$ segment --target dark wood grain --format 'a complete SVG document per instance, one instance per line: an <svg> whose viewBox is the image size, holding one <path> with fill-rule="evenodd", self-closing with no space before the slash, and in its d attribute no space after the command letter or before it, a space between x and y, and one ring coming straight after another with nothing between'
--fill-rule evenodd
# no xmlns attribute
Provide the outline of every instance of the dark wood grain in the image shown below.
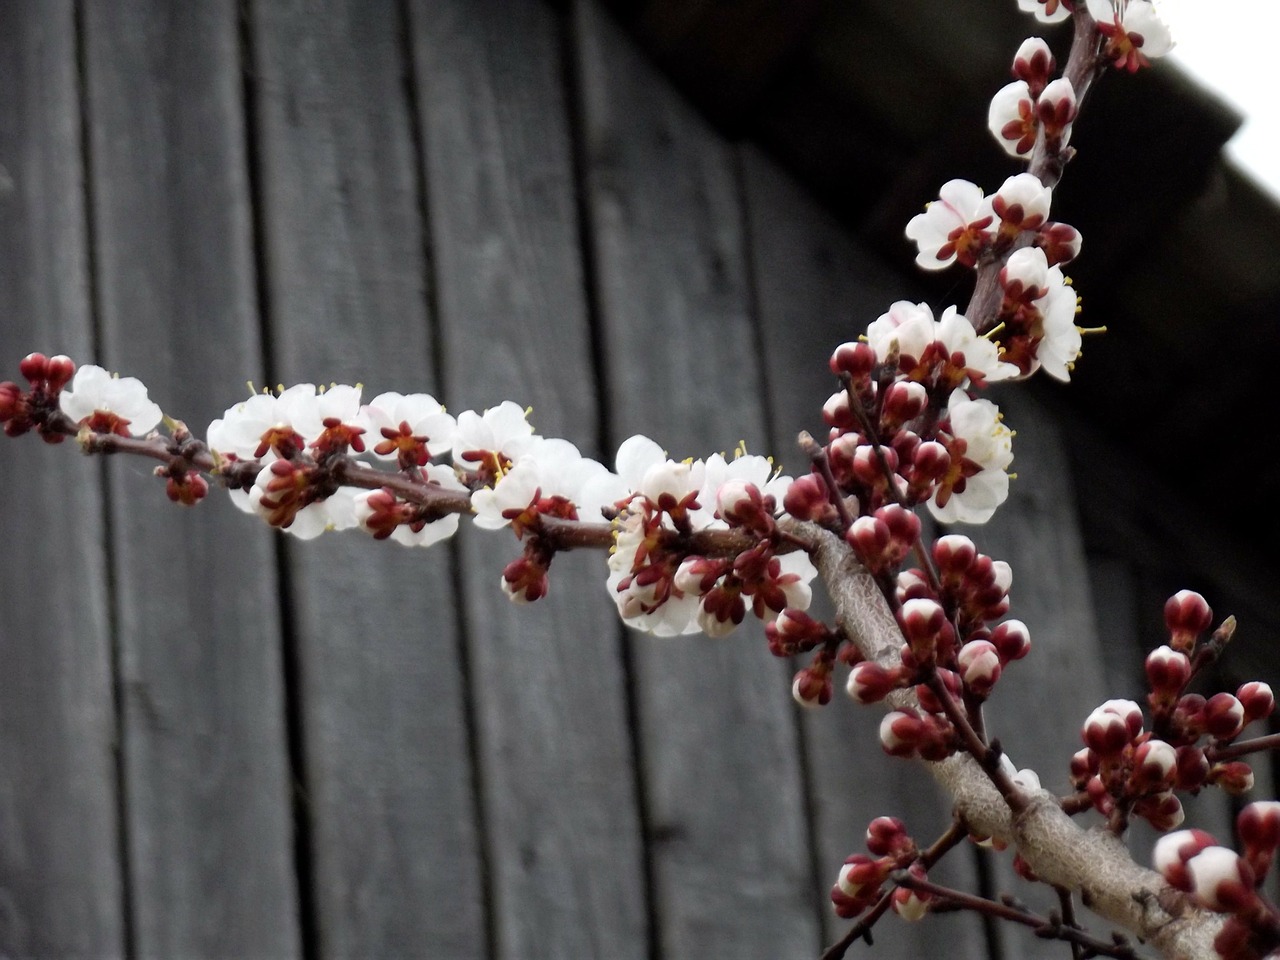
<svg viewBox="0 0 1280 960"><path fill-rule="evenodd" d="M124 952L127 928L119 853L112 670L102 503L98 465L76 457L74 450L48 448L33 435L0 443L0 539L8 546L0 611L0 671L6 690L0 701L0 953L10 956L115 956ZM32 0L0 6L0 314L1 379L20 379L16 363L31 350L85 357L93 351L73 7L71 2Z"/></svg>
<svg viewBox="0 0 1280 960"><path fill-rule="evenodd" d="M822 436L821 407L836 385L826 361L836 344L853 339L895 300L904 296L899 279L865 251L785 173L756 149L743 148L742 159L764 362L768 377L772 430L780 457L794 473L809 469L793 442L801 428ZM801 711L802 728L807 746L818 886L814 897L825 899L846 856L865 851L865 827L875 816L898 816L923 847L950 826L950 807L925 772L916 765L886 756L879 744L881 711L858 705L843 695L841 672L832 703L823 709ZM926 922L910 924L889 915L876 927L876 954L906 960L945 951L949 957L986 957L987 943L977 917L962 913L930 917ZM971 852L965 844L929 874L938 882L972 890L977 888ZM827 940L835 940L849 926L828 908L823 910Z"/></svg>
<svg viewBox="0 0 1280 960"><path fill-rule="evenodd" d="M543 4L424 0L411 6L436 291L444 350L444 375L450 409L483 409L507 398L532 407L531 419L541 434L565 437L594 454L599 421L578 230L572 147L564 90L561 21ZM551 570L551 595L531 606L515 607L497 589L501 571L522 549L510 533L466 529L461 536L462 585L470 636L489 849L492 854L497 955L510 958L646 957L648 919L643 846L621 650L621 629L605 592L605 555L561 555Z"/></svg>
<svg viewBox="0 0 1280 960"><path fill-rule="evenodd" d="M596 8L583 2L575 10L590 210L609 388L610 427L617 439L639 431L652 435L677 458L731 449L742 439L755 451L764 449L766 430L744 255L743 220L732 152L668 89ZM727 639L634 637L632 641L642 751L652 826L656 904L663 954L672 957L775 957L816 952L820 935L812 890L796 725L789 694L790 670L768 656L757 624Z"/></svg>
<svg viewBox="0 0 1280 960"><path fill-rule="evenodd" d="M433 957L475 957L485 952L479 847L460 663L456 604L450 588L448 547L419 552L349 534L332 534L288 552L290 612L297 643L319 954L334 957L420 954L428 943ZM363 382L368 398L390 388L406 393L436 390L424 289L423 234L399 10L394 2L299 2L254 4L251 19L269 315L276 375L285 382Z"/></svg>
<svg viewBox="0 0 1280 960"><path fill-rule="evenodd" d="M123 460L112 464L112 521L124 712L123 735L136 948L141 956L247 955L296 956L299 951L278 592L270 531L252 523L217 493L197 510L174 507L144 465ZM84 9L94 233L104 364L145 381L154 400L198 433L243 394L243 381L262 377L235 2L177 6L140 0Z"/></svg>

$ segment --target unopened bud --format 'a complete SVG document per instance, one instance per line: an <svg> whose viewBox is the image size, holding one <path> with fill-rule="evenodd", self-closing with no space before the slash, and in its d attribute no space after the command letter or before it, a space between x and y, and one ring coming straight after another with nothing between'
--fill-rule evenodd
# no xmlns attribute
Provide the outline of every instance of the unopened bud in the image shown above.
<svg viewBox="0 0 1280 960"><path fill-rule="evenodd" d="M883 395L882 412L882 427L887 431L891 431L919 416L927 404L928 394L923 384L913 381L898 381L889 386Z"/></svg>
<svg viewBox="0 0 1280 960"><path fill-rule="evenodd" d="M1025 657L1030 650L1031 644L1028 629L1022 621L1014 619L1002 622L992 632L990 640L998 651L1002 664Z"/></svg>
<svg viewBox="0 0 1280 960"><path fill-rule="evenodd" d="M1190 829L1168 834L1158 839L1153 850L1153 866L1173 888L1190 893L1194 888L1194 881L1186 866L1187 861L1204 850L1217 845L1216 838L1200 829Z"/></svg>
<svg viewBox="0 0 1280 960"><path fill-rule="evenodd" d="M880 702L893 690L902 686L902 676L899 671L885 668L871 661L863 661L854 665L849 674L846 686L849 696L859 703L866 704Z"/></svg>
<svg viewBox="0 0 1280 960"><path fill-rule="evenodd" d="M828 426L841 430L851 430L856 428L857 420L851 409L848 392L842 389L832 394L823 406L823 419Z"/></svg>
<svg viewBox="0 0 1280 960"><path fill-rule="evenodd" d="M812 473L797 478L791 482L784 497L783 507L787 514L799 520L817 522L821 522L835 515L835 509L830 500L826 484L821 476Z"/></svg>
<svg viewBox="0 0 1280 960"><path fill-rule="evenodd" d="M1185 811L1178 797L1171 792L1166 791L1143 797L1137 801L1134 807L1134 813L1146 820L1158 831L1165 832L1175 829L1181 825L1185 819Z"/></svg>
<svg viewBox="0 0 1280 960"><path fill-rule="evenodd" d="M947 624L945 612L941 605L930 599L913 599L904 603L899 612L899 619L904 634L918 661L922 663L928 662L934 655L939 638Z"/></svg>
<svg viewBox="0 0 1280 960"><path fill-rule="evenodd" d="M877 856L885 856L900 854L914 849L914 843L907 832L905 825L899 818L883 816L875 819L868 825L866 836L866 844L869 852Z"/></svg>
<svg viewBox="0 0 1280 960"><path fill-rule="evenodd" d="M1235 796L1239 796L1253 789L1255 781L1254 773L1250 765L1242 761L1232 761L1223 763L1214 764L1210 769L1207 780L1215 784L1229 794Z"/></svg>
<svg viewBox="0 0 1280 960"><path fill-rule="evenodd" d="M961 576L970 569L978 555L975 543L965 535L950 534L939 538L934 542L932 552L934 560L943 576Z"/></svg>
<svg viewBox="0 0 1280 960"><path fill-rule="evenodd" d="M1208 734L1220 740L1230 740L1237 736L1243 729L1245 722L1245 713L1243 705L1233 694L1223 692L1215 695L1207 701L1202 714L1203 727Z"/></svg>
<svg viewBox="0 0 1280 960"><path fill-rule="evenodd" d="M1191 678L1191 666L1189 658L1183 653L1165 645L1152 651L1146 658L1145 667L1147 678L1152 690L1153 701L1164 704L1173 704Z"/></svg>
<svg viewBox="0 0 1280 960"><path fill-rule="evenodd" d="M1000 677L1002 668L1001 660L996 647L991 642L984 640L974 640L965 644L958 653L958 662L961 676L967 688L979 698L986 698Z"/></svg>
<svg viewBox="0 0 1280 960"><path fill-rule="evenodd" d="M1032 37L1023 41L1016 53L1012 67L1012 74L1015 78L1026 82L1031 96L1038 97L1056 68L1056 62L1046 42L1041 37Z"/></svg>
<svg viewBox="0 0 1280 960"><path fill-rule="evenodd" d="M1186 866L1195 898L1208 909L1223 912L1234 912L1256 901L1255 878L1247 863L1235 851L1219 846L1212 846L1204 849L1186 861Z"/></svg>
<svg viewBox="0 0 1280 960"><path fill-rule="evenodd" d="M1176 772L1177 759L1176 750L1169 744L1161 740L1153 739L1140 744L1134 753L1132 783L1138 791L1149 791L1157 787L1167 788L1172 785Z"/></svg>
<svg viewBox="0 0 1280 960"><path fill-rule="evenodd" d="M874 367L876 359L874 350L868 343L854 342L846 342L836 348L829 360L829 366L833 374L838 375L845 374L856 380L869 375Z"/></svg>
<svg viewBox="0 0 1280 960"><path fill-rule="evenodd" d="M1188 745L1177 748L1177 758L1175 782L1175 788L1181 790L1193 790L1198 788L1206 782L1210 770L1210 766L1203 749L1193 745Z"/></svg>
<svg viewBox="0 0 1280 960"><path fill-rule="evenodd" d="M1086 745L1101 757L1115 756L1142 730L1142 713L1137 704L1127 700L1111 700L1096 708L1087 719L1082 729L1082 737Z"/></svg>
<svg viewBox="0 0 1280 960"><path fill-rule="evenodd" d="M1276 849L1280 844L1280 801L1260 801L1249 804L1242 809L1237 819L1237 831L1245 858L1258 878L1265 877L1273 860Z"/></svg>
<svg viewBox="0 0 1280 960"><path fill-rule="evenodd" d="M1059 77L1046 85L1037 100L1036 111L1045 132L1046 139L1055 140L1065 137L1067 129L1076 117L1078 111L1076 94L1070 80L1064 77Z"/></svg>
<svg viewBox="0 0 1280 960"><path fill-rule="evenodd" d="M810 667L797 672L793 681L792 694L797 703L808 708L814 708L828 704L832 695L832 686L829 670L821 670Z"/></svg>
<svg viewBox="0 0 1280 960"><path fill-rule="evenodd" d="M1208 628L1212 620L1212 610L1201 594L1188 590L1181 590L1166 602L1164 611L1165 621L1171 635L1170 644L1175 650L1190 654L1199 635Z"/></svg>
<svg viewBox="0 0 1280 960"><path fill-rule="evenodd" d="M1237 691L1236 696L1243 705L1246 724L1268 717L1273 712L1275 705L1274 695L1269 684L1259 681L1252 681L1242 685Z"/></svg>

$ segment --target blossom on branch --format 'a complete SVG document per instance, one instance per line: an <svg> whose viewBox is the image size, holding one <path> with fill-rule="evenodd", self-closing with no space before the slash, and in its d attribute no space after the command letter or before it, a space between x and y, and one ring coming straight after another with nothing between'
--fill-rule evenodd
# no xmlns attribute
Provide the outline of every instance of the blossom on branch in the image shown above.
<svg viewBox="0 0 1280 960"><path fill-rule="evenodd" d="M148 398L146 387L136 378L114 376L100 366L86 364L76 371L69 386L61 391L59 402L62 410L74 422L95 433L108 433L123 436L143 436L156 427L163 415L160 408Z"/></svg>
<svg viewBox="0 0 1280 960"><path fill-rule="evenodd" d="M917 264L924 269L935 270L944 268L955 262L971 267L975 266L978 258L992 241L990 228L993 218L990 199L984 198L982 189L968 180L954 179L944 184L939 192L939 199L926 204L925 212L912 217L906 228L906 236L918 246Z"/></svg>
<svg viewBox="0 0 1280 960"><path fill-rule="evenodd" d="M1034 13L1037 20L1046 23L1057 23L1069 17L1073 10L1072 0L1018 0L1019 9L1024 12Z"/></svg>
<svg viewBox="0 0 1280 960"><path fill-rule="evenodd" d="M1162 57L1171 51L1175 44L1170 30L1151 0L1087 0L1086 7L1106 41L1104 52L1117 68L1131 73L1150 64L1150 59Z"/></svg>

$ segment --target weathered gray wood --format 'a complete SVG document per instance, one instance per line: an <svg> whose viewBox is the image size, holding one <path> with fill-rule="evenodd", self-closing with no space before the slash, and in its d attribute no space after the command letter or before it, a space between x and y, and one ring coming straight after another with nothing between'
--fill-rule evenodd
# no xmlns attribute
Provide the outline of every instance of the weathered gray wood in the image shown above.
<svg viewBox="0 0 1280 960"><path fill-rule="evenodd" d="M475 957L485 953L480 864L454 599L450 592L448 548L414 552L352 534L330 534L288 553L299 664L319 954L332 957L430 954L442 957ZM400 26L395 2L256 2L251 11L269 308L277 376L290 382L363 382L369 397L389 388L407 392L435 389L424 292L423 237Z"/></svg>
<svg viewBox="0 0 1280 960"><path fill-rule="evenodd" d="M903 296L898 278L872 259L777 166L757 150L743 149L743 170L772 423L778 456L796 473L808 471L806 459L788 449L800 428L824 436L820 410L836 384L826 364L834 345L857 337L867 324ZM825 709L801 712L806 741L820 887L815 896L825 897L846 855L865 850L865 826L878 815L900 817L920 844L927 844L951 824L950 806L918 765L886 757L878 741L879 710L859 706L842 695L840 673L833 702ZM906 960L946 952L946 956L979 958L987 955L986 937L975 915L955 912L910 925L888 916L876 929L876 956ZM977 891L971 854L966 845L957 850L930 873L935 881ZM849 926L825 909L827 939L835 939Z"/></svg>
<svg viewBox="0 0 1280 960"><path fill-rule="evenodd" d="M533 407L532 422L545 435L566 437L592 453L598 421L561 56L560 22L546 4L495 0L421 0L411 6L431 221L432 248L450 409L483 408L508 398ZM604 555L563 555L554 562L550 595L531 607L514 607L498 591L499 572L522 549L507 530L496 534L464 530L461 557L473 669L499 955L507 957L646 957L648 921L642 838L621 651L621 629L605 591Z"/></svg>
<svg viewBox="0 0 1280 960"><path fill-rule="evenodd" d="M5 678L0 714L0 953L9 956L114 956L124 952L126 928L119 857L112 672L103 550L103 508L97 466L64 448L50 449L33 436L0 439L0 536L8 552L0 610L0 675ZM87 357L92 351L73 6L69 0L33 0L0 5L0 340L1 379L21 381L16 363L31 350Z"/></svg>
<svg viewBox="0 0 1280 960"><path fill-rule="evenodd" d="M730 449L741 439L753 450L764 450L763 392L747 289L742 214L732 151L703 124L591 3L578 3L575 10L590 212L608 371L610 423L615 439L640 431L651 435L678 457ZM633 637L635 681L651 825L656 908L664 957L799 957L816 950L821 937L812 889L796 726L788 691L790 670L771 660L756 625L728 639Z"/></svg>
<svg viewBox="0 0 1280 960"><path fill-rule="evenodd" d="M197 510L170 506L159 482L137 461L112 463L113 551L120 637L128 830L136 947L139 956L295 955L300 951L278 598L271 533L235 510L219 492ZM105 364L147 382L152 398L198 433L242 394L244 380L262 376L235 2L176 5L138 0L85 7L86 78L96 263Z"/></svg>

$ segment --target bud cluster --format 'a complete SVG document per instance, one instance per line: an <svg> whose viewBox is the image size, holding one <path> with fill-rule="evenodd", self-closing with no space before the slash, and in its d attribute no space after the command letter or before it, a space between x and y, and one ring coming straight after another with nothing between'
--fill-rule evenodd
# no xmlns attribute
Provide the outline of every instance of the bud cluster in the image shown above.
<svg viewBox="0 0 1280 960"><path fill-rule="evenodd" d="M907 832L903 822L894 817L878 817L868 827L866 837L868 854L852 854L844 863L830 894L836 915L848 919L860 915L883 897L885 884L895 871L905 869L919 879L926 879L925 865L920 861L917 845ZM890 904L895 913L909 921L921 920L928 910L928 897L899 886L891 895Z"/></svg>
<svg viewBox="0 0 1280 960"><path fill-rule="evenodd" d="M35 428L46 442L58 443L65 439L66 432L55 428L51 421L60 414L59 401L62 390L72 378L77 367L67 356L59 355L50 358L40 353L31 353L20 362L19 369L30 385L30 389L25 391L17 384L11 381L0 382L0 423L8 436L19 436Z"/></svg>
<svg viewBox="0 0 1280 960"><path fill-rule="evenodd" d="M1270 686L1257 681L1242 685L1234 695L1223 691L1208 697L1185 691L1194 673L1193 665L1200 637L1212 621L1212 612L1202 596L1186 589L1168 600L1164 611L1171 644L1159 647L1146 657L1146 672L1151 691L1147 697L1152 729L1145 731L1143 709L1131 700L1112 700L1093 710L1080 731L1086 747L1071 759L1071 779L1076 788L1085 792L1095 808L1121 825L1131 813L1144 818L1159 830L1172 830L1182 822L1184 810L1174 791L1198 792L1205 785L1216 785L1234 795L1250 791L1255 780L1250 765L1240 760L1213 761L1211 747L1224 746L1237 738L1249 723L1268 717L1275 707ZM1221 628L1208 643L1225 642Z"/></svg>
<svg viewBox="0 0 1280 960"><path fill-rule="evenodd" d="M1213 944L1221 960L1258 960L1280 949L1280 913L1261 890L1280 842L1280 802L1266 801L1249 804L1238 815L1236 826L1241 852L1219 845L1214 837L1201 830L1184 830L1162 837L1154 847L1154 865L1169 885L1191 896L1200 907L1228 916Z"/></svg>

